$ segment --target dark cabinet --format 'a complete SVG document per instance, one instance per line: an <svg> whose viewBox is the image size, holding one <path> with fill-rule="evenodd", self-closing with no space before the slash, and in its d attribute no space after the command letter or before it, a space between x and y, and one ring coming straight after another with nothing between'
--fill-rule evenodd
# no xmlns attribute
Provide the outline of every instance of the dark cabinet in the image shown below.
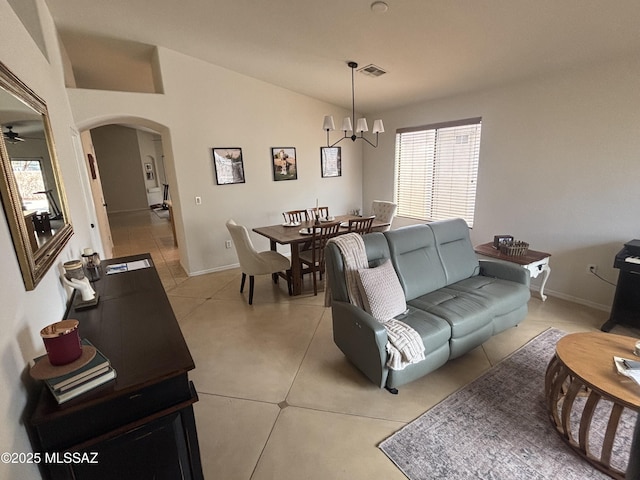
<svg viewBox="0 0 640 480"><path fill-rule="evenodd" d="M193 407L198 398L187 372L195 367L155 268L143 269L103 276L94 285L101 299L97 307L78 311L72 305L64 317L78 319L80 335L87 338L109 358L118 375L115 380L59 406L46 388L42 389L30 421L34 449L49 460L41 464L44 475L52 479L98 480L102 479L135 480L154 479L203 479ZM110 260L104 265L147 259L151 262L149 254Z"/></svg>
<svg viewBox="0 0 640 480"><path fill-rule="evenodd" d="M126 478L157 480L195 479L192 471L187 440L189 436L187 427L190 420L184 418L187 412L177 412L147 423L112 438L89 445L80 451L79 459L83 458L87 461L68 465L73 479L83 480L110 480L123 478L123 472L126 472ZM91 462L95 455L95 463Z"/></svg>

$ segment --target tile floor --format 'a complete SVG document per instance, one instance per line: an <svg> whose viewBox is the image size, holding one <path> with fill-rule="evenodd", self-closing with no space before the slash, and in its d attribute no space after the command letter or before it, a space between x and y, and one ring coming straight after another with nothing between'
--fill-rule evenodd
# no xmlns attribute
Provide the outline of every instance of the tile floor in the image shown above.
<svg viewBox="0 0 640 480"><path fill-rule="evenodd" d="M268 275L256 279L253 307L247 304L248 292L239 294L240 271L236 269L189 278L180 267L168 220L150 211L110 215L115 256L151 252L197 367L190 375L200 396L195 411L205 478L230 480L297 479L406 479L377 447L378 443L482 373L547 328L555 327L567 332L597 330L608 317L607 313L552 297L543 303L536 297L530 301L528 317L518 327L503 332L461 358L455 359L426 377L400 388L400 394L395 396L374 386L350 365L332 341L331 310L322 306L322 295L313 296L310 278L305 280L305 293L298 297L288 297L285 284L274 285ZM616 327L615 333L630 333L622 327Z"/></svg>

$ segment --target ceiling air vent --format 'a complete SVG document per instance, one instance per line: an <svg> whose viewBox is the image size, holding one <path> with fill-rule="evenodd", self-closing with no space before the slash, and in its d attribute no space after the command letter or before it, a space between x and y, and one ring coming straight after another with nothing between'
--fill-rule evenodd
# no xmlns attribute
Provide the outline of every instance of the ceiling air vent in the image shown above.
<svg viewBox="0 0 640 480"><path fill-rule="evenodd" d="M388 72L385 71L376 65L370 64L358 70L360 72L366 75L373 77L378 77Z"/></svg>

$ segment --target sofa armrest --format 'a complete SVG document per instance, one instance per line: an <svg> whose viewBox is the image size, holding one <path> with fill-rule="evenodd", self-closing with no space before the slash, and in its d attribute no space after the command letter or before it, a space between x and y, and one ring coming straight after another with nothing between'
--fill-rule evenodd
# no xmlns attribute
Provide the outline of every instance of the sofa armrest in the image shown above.
<svg viewBox="0 0 640 480"><path fill-rule="evenodd" d="M350 361L370 379L373 383L378 385L382 388L386 383L388 370L386 366L387 358L386 346L387 342L387 332L383 325L362 309L350 303L333 300L332 305L333 333L335 343Z"/></svg>
<svg viewBox="0 0 640 480"><path fill-rule="evenodd" d="M480 268L480 274L484 276L493 277L520 283L529 287L530 283L530 274L528 270L519 265L505 261L495 260L479 260Z"/></svg>

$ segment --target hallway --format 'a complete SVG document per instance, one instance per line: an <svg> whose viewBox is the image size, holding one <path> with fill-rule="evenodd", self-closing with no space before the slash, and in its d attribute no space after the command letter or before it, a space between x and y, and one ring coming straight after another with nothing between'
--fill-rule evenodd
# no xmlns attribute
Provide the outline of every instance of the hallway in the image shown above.
<svg viewBox="0 0 640 480"><path fill-rule="evenodd" d="M174 246L174 241L168 217L168 211L162 211L158 213L151 209L147 211L141 211L109 214L109 220L113 242L113 258L149 252L158 271L164 287L168 290L185 281L188 277L180 265L178 248Z"/></svg>

